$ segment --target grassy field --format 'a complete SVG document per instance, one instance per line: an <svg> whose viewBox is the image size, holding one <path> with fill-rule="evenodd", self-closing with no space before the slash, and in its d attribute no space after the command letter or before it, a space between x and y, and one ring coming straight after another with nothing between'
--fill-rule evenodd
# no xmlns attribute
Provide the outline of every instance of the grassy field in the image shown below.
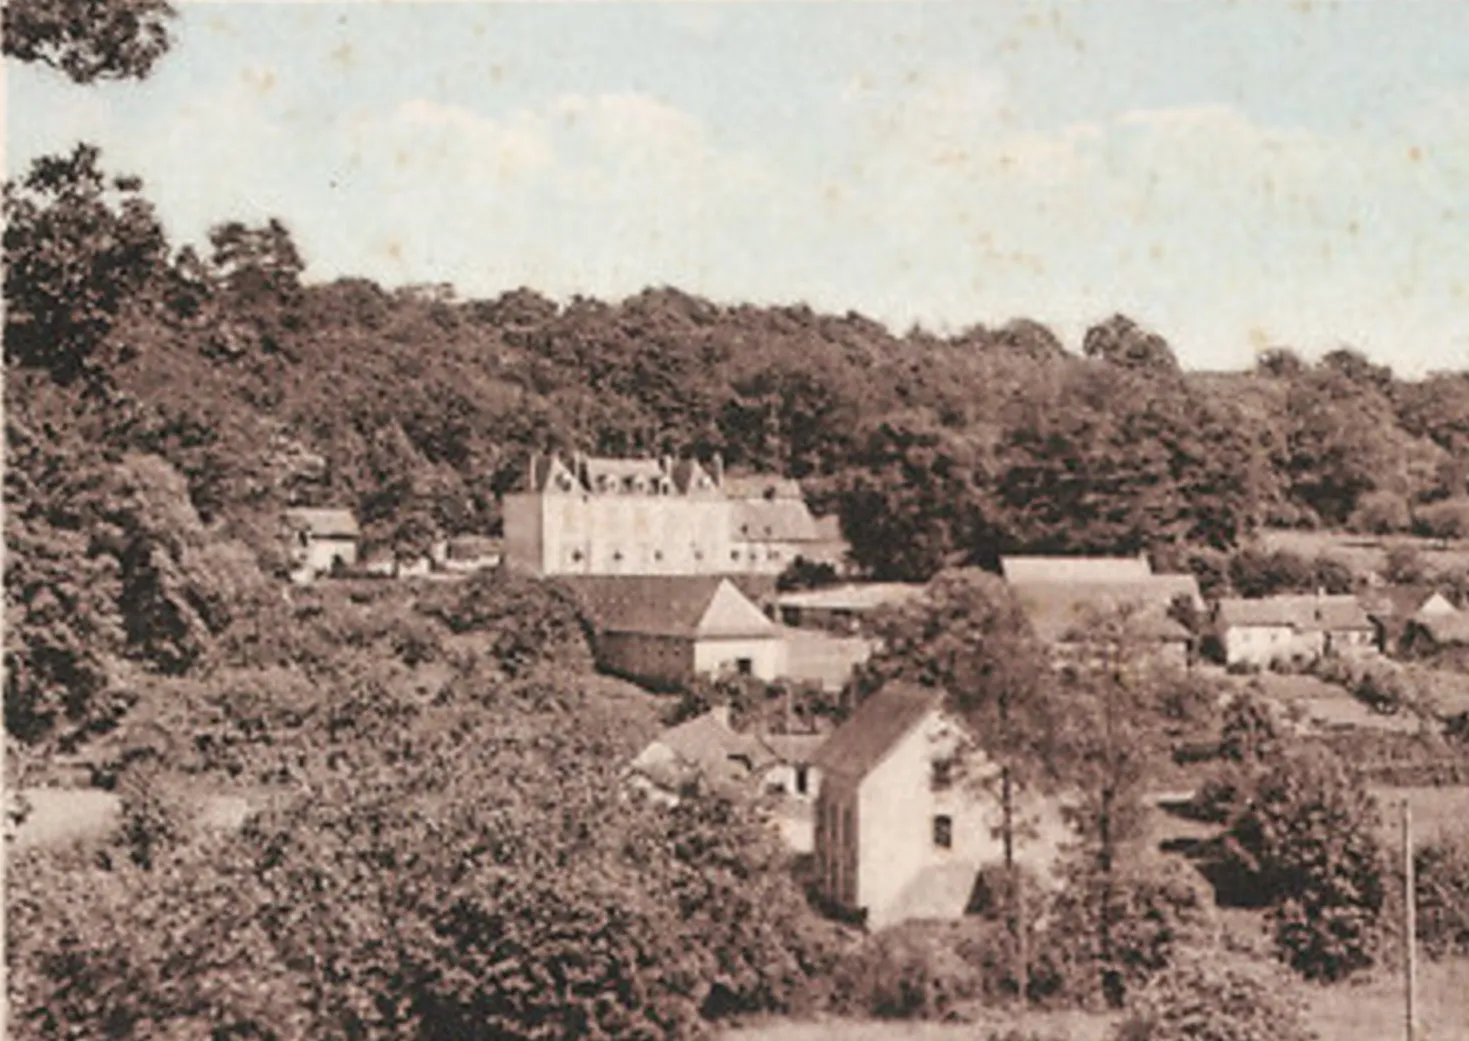
<svg viewBox="0 0 1469 1041"><path fill-rule="evenodd" d="M984 1041L991 1032L1018 1027L1061 1041L1104 1041L1117 1017L1082 1013L1034 1013L1022 1015L998 1011L980 1023L916 1023L881 1021L828 1020L809 1022L774 1021L726 1031L722 1041ZM1301 984L1311 1023L1323 1041L1393 1041L1404 1036L1404 1006L1402 978L1388 971L1361 982L1325 987ZM1469 959L1445 962L1422 962L1419 968L1415 1041L1469 1041Z"/></svg>
<svg viewBox="0 0 1469 1041"><path fill-rule="evenodd" d="M1402 535L1374 536L1337 532L1270 529L1257 536L1260 546L1268 551L1284 550L1309 558L1324 555L1337 559L1359 573L1384 570L1388 551L1399 546L1407 546L1417 551L1422 561L1430 570L1445 572L1469 567L1469 543L1462 540L1441 540Z"/></svg>

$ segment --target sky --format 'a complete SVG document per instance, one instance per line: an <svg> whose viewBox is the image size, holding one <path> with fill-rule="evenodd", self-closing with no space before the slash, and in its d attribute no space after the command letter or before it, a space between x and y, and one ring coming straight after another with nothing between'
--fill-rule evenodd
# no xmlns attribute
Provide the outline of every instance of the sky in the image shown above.
<svg viewBox="0 0 1469 1041"><path fill-rule="evenodd" d="M1163 334L1189 368L1246 368L1264 347L1290 346L1308 357L1349 345L1409 376L1469 366L1469 3L1292 3L1246 0L924 3L183 3L174 26L175 45L146 82L77 87L49 70L6 62L6 174L84 139L101 145L107 169L141 175L174 243L203 243L212 224L280 217L292 231L312 281L359 274L389 285L450 281L465 299L528 286L562 301L577 293L613 300L662 284L728 303L796 303L945 333L1023 316L1046 322L1074 349L1088 326L1118 311Z"/></svg>

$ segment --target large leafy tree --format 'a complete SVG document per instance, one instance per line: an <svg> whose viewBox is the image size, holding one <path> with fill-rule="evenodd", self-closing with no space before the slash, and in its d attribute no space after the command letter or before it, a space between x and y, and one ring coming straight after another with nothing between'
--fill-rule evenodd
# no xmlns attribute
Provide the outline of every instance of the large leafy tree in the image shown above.
<svg viewBox="0 0 1469 1041"><path fill-rule="evenodd" d="M5 355L9 362L46 368L60 381L68 381L85 372L120 318L165 270L167 246L161 227L136 178L106 176L99 165L100 153L96 146L82 144L67 156L38 158L20 183L5 185Z"/></svg>
<svg viewBox="0 0 1469 1041"><path fill-rule="evenodd" d="M175 13L167 0L10 0L3 9L4 54L22 61L41 63L57 69L79 84L111 79L144 78L170 47L168 23Z"/></svg>

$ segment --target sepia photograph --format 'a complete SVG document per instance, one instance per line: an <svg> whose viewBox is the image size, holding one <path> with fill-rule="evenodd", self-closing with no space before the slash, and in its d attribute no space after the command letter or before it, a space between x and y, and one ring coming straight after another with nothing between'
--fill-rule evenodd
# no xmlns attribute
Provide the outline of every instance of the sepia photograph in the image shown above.
<svg viewBox="0 0 1469 1041"><path fill-rule="evenodd" d="M3 1039L54 1041L1469 1041L1469 3L1305 0L501 0L6 0L3 7L4 548Z"/></svg>

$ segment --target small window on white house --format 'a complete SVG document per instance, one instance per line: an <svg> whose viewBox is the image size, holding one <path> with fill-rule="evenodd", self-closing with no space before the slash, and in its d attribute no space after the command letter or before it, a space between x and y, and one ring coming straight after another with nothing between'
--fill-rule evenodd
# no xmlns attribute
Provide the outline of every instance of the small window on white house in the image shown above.
<svg viewBox="0 0 1469 1041"><path fill-rule="evenodd" d="M794 786L797 794L804 795L808 793L809 781L809 767L805 764L799 764L795 767L794 778Z"/></svg>
<svg viewBox="0 0 1469 1041"><path fill-rule="evenodd" d="M735 664L737 674L744 676L748 676L753 674L753 659L746 657L736 658Z"/></svg>
<svg viewBox="0 0 1469 1041"><path fill-rule="evenodd" d="M936 848L951 849L953 844L953 824L952 817L945 815L936 815L933 819L933 843Z"/></svg>
<svg viewBox="0 0 1469 1041"><path fill-rule="evenodd" d="M740 558L740 554L738 550L732 550L731 553L731 561L738 561Z"/></svg>
<svg viewBox="0 0 1469 1041"><path fill-rule="evenodd" d="M932 760L931 786L934 791L946 790L953 785L954 763L952 758L945 757Z"/></svg>

